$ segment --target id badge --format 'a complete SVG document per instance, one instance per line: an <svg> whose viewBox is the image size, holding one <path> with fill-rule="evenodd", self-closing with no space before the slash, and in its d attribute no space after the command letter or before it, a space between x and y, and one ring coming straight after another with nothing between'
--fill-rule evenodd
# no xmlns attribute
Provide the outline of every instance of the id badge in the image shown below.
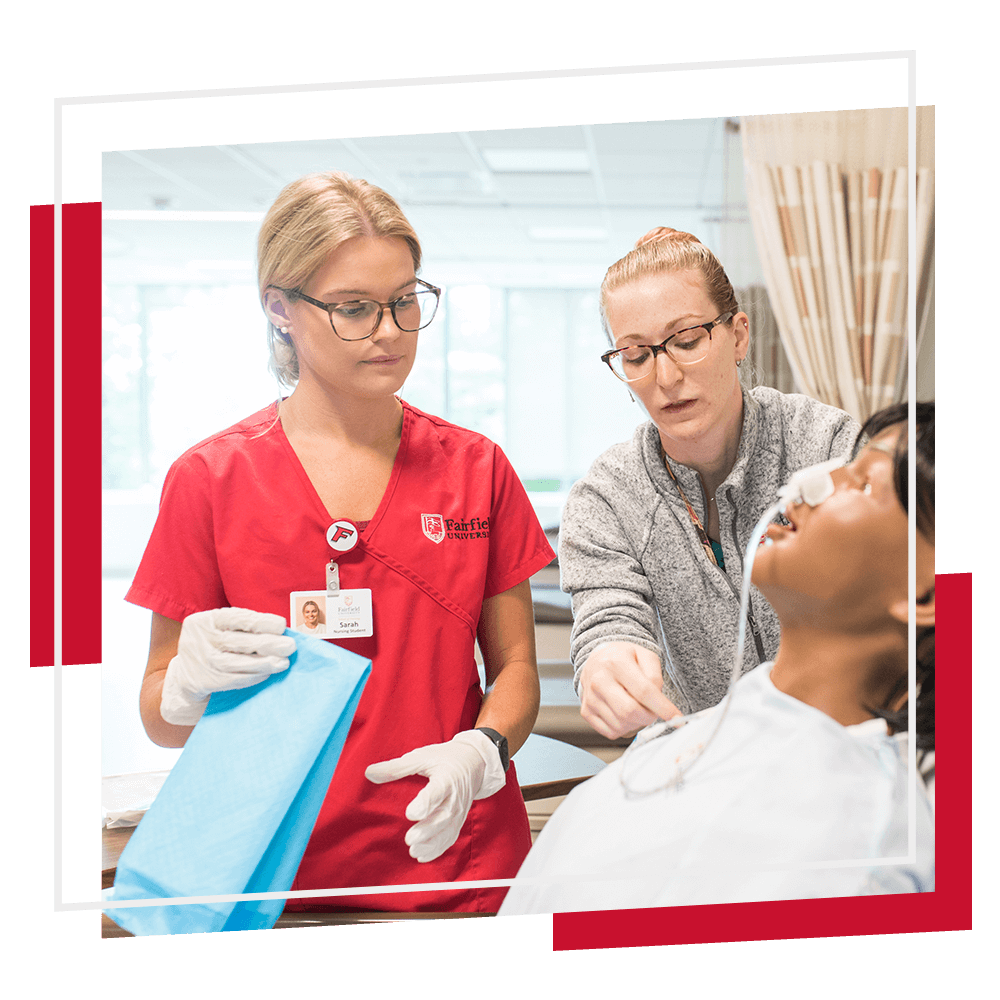
<svg viewBox="0 0 1000 1000"><path fill-rule="evenodd" d="M329 593L323 590L317 591L291 592L290 597L290 621L292 629L303 634L334 638L371 637L373 633L372 593L370 589L358 588Z"/></svg>

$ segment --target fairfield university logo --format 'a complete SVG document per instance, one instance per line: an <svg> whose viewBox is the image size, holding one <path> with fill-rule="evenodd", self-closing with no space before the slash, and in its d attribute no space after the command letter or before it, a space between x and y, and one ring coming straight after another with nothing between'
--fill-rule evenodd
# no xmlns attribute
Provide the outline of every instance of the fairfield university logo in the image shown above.
<svg viewBox="0 0 1000 1000"><path fill-rule="evenodd" d="M425 513L421 515L421 524L424 535L434 543L439 544L445 537L444 518L439 514L427 514Z"/></svg>
<svg viewBox="0 0 1000 1000"><path fill-rule="evenodd" d="M358 544L359 539L357 526L348 519L339 519L331 524L327 530L326 535L327 541L331 548L338 552L348 552Z"/></svg>
<svg viewBox="0 0 1000 1000"><path fill-rule="evenodd" d="M436 544L440 544L445 538L459 540L467 540L489 537L489 518L472 517L467 519L446 518L439 514L429 514L423 513L421 517L421 525L423 533L428 539Z"/></svg>

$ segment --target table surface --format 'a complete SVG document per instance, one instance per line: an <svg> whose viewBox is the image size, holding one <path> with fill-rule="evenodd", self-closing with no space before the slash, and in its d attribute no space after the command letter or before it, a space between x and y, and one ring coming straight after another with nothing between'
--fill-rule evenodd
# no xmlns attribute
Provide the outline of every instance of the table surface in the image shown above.
<svg viewBox="0 0 1000 1000"><path fill-rule="evenodd" d="M402 920L467 918L496 915L491 913L439 912L395 912L367 911L361 912L311 911L285 913L275 922L274 929L301 927L393 922ZM135 827L122 827L102 830L102 888L108 888L113 885L116 872L116 864ZM102 913L102 938L131 937L131 933L118 926L110 917Z"/></svg>
<svg viewBox="0 0 1000 1000"><path fill-rule="evenodd" d="M595 755L572 745L537 734L532 734L516 757L522 794L526 801L565 795L574 787L603 768L606 762ZM385 922L411 919L460 918L492 915L475 913L429 913L367 912L360 913L318 912L282 914L275 925L275 929L310 926ZM135 828L135 826L102 829L102 888L106 889L114 884L117 862ZM102 913L102 937L132 936Z"/></svg>

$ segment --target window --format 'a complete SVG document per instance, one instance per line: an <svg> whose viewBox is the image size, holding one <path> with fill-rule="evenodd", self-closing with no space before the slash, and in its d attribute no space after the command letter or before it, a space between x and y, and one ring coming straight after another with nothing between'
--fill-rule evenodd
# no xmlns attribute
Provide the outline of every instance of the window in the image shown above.
<svg viewBox="0 0 1000 1000"><path fill-rule="evenodd" d="M528 488L542 492L568 488L604 447L628 436L642 415L598 360L607 343L598 321L597 292L573 289L508 289L476 284L446 287L437 318L421 335L418 359L401 394L414 405L484 434L503 446ZM159 486L171 462L191 445L262 407L278 395L279 388L268 372L263 320L253 285L126 285L105 288L104 331L104 489L131 490Z"/></svg>

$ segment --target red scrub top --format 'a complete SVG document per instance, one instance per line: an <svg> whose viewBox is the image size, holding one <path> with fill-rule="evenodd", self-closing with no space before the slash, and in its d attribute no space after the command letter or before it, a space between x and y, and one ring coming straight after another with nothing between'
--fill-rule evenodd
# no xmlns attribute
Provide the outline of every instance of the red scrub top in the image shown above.
<svg viewBox="0 0 1000 1000"><path fill-rule="evenodd" d="M379 786L364 779L365 767L425 745L444 742L475 725L483 697L473 653L482 601L521 583L555 557L520 482L500 448L485 437L424 413L404 402L400 445L385 494L355 549L338 557L341 589L370 588L375 632L370 638L338 639L336 644L371 659L373 666L347 740L292 889L296 890L513 878L530 846L529 828L513 762L504 789L473 805L457 842L435 861L421 864L411 859L403 838L410 824L403 811L427 780L416 775ZM191 448L172 465L165 480L158 519L126 600L178 621L198 611L231 605L288 617L291 591L325 590L325 567L331 555L325 532L339 512L327 512L288 441L273 405ZM507 888L387 893L289 900L289 909L325 908L406 911L497 911Z"/></svg>

